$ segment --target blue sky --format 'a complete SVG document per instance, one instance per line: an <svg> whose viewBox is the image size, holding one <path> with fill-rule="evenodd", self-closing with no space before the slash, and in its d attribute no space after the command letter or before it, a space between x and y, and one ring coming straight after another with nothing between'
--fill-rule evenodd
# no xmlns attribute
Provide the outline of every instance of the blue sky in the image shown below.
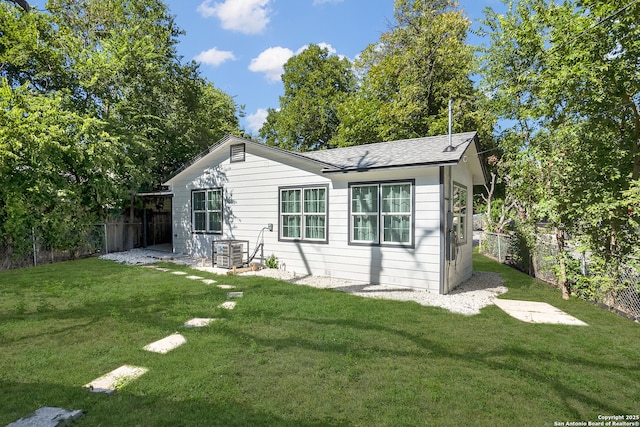
<svg viewBox="0 0 640 427"><path fill-rule="evenodd" d="M234 97L237 104L242 105L247 116L241 119L241 126L249 133L256 136L269 108L278 108L283 89L280 78L283 63L311 43L327 47L331 53L344 56L352 60L369 44L377 42L383 32L388 30L393 20L393 0L165 0L178 24L186 33L180 40L178 51L185 61L194 59L200 63L202 75L224 92ZM482 17L484 8L489 7L499 10L504 7L499 0L461 0L460 6L472 21L474 29ZM45 0L30 0L39 9L43 9ZM474 38L471 43L480 43Z"/></svg>

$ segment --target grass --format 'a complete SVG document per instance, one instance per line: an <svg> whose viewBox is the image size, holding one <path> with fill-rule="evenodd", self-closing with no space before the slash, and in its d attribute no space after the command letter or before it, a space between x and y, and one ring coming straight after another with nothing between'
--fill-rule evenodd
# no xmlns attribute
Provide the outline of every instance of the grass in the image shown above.
<svg viewBox="0 0 640 427"><path fill-rule="evenodd" d="M176 275L92 258L0 273L0 425L8 424L40 407L55 406L87 412L74 426L231 426L235 425L332 426L466 425L485 426L552 426L555 422L598 421L598 415L636 415L640 408L640 325L577 299L563 301L558 290L476 254L474 260L476 270L500 272L510 291L503 297L547 302L590 324L586 327L526 324L510 317L493 305L476 316L463 316L441 309L405 302L365 299L336 291L316 289L258 277L218 277L200 272L196 274L234 285L245 293L233 312L216 308L225 301L227 291ZM88 392L81 386L124 364L147 367L149 372L109 396ZM179 330L188 343L164 355L142 351L143 346ZM181 325L192 316L224 318L204 328L182 329ZM169 268L189 271L186 267L167 264Z"/></svg>

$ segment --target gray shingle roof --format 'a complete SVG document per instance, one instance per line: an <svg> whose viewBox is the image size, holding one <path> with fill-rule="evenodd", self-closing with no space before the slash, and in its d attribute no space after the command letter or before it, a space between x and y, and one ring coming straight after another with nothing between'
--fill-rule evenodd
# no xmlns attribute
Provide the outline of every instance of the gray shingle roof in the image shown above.
<svg viewBox="0 0 640 427"><path fill-rule="evenodd" d="M451 151L446 149L449 145L449 139L448 135L400 140L309 152L297 153L298 155L329 164L333 165L336 171L372 169L406 166L430 165L435 164L457 163L461 158L467 148L474 140L476 136L476 132L452 134L452 145L456 149Z"/></svg>

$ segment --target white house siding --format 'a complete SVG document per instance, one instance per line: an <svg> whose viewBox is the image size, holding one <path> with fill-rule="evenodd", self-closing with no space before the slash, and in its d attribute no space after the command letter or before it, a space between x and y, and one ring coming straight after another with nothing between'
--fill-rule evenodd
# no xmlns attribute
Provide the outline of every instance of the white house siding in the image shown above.
<svg viewBox="0 0 640 427"><path fill-rule="evenodd" d="M203 167L192 167L171 181L173 191L174 251L201 257L211 257L211 243L213 238L248 240L252 252L261 229L270 223L274 225L274 232L264 231L264 253L266 257L274 254L286 270L301 274L321 275L370 283L395 285L426 289L437 293L439 289L440 247L439 229L440 225L439 179L438 168L411 168L382 172L369 172L342 174L322 174L319 167L287 157L286 164L270 152L247 145L245 162L229 162L228 146L205 157L207 167L202 174ZM349 204L348 187L349 182L415 179L414 219L415 248L357 246L348 244L349 227L348 208ZM328 229L329 243L278 241L278 187L298 185L328 185ZM223 187L225 217L223 221L223 235L191 234L191 189Z"/></svg>
<svg viewBox="0 0 640 427"><path fill-rule="evenodd" d="M222 152L220 156L206 158L205 173L200 176L183 174L172 185L174 196L173 202L174 240L174 251L200 257L212 257L212 239L228 239L249 240L251 252L260 232L270 222L277 228L278 218L278 187L292 185L328 184L329 180L323 176L308 172L268 159L247 152L245 162L229 163L228 149ZM191 190L223 187L223 225L222 235L191 233ZM272 233L264 231L266 249L277 241L277 229ZM201 173L202 168L192 168L194 172Z"/></svg>

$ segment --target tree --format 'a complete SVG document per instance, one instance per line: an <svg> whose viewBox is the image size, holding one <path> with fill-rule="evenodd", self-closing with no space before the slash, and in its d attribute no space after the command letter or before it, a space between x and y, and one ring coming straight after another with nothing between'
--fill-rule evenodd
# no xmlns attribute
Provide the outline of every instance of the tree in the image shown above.
<svg viewBox="0 0 640 427"><path fill-rule="evenodd" d="M4 2L0 4L0 74L2 81L0 97L0 144L1 160L0 218L4 225L0 239L18 241L31 226L48 231L52 239L57 232L61 237L66 228L89 224L111 212L121 212L126 205L133 211L135 194L140 190L158 185L171 172L225 134L239 131L236 106L231 97L218 90L201 76L195 62L183 64L176 52L177 38L181 33L161 0L96 1L50 0L48 4L49 13L35 11L25 14ZM67 238L66 246L74 244Z"/></svg>
<svg viewBox="0 0 640 427"><path fill-rule="evenodd" d="M492 103L499 116L515 121L501 145L505 152L503 168L513 181L530 180L526 186L514 186L507 189L531 214L531 220L548 220L554 224L559 246L561 284L566 284L564 236L568 234L583 237L592 252L614 266L637 249L638 215L631 207L637 202L633 191L640 174L640 122L638 112L640 77L637 72L640 47L637 43L640 33L637 23L640 16L640 6L636 1L620 8L615 2L569 1L560 4L542 0L524 0L512 5L504 17L488 10L486 26L493 42L484 56L485 90L492 94ZM527 157L528 163L517 160ZM565 297L569 290L565 285Z"/></svg>
<svg viewBox="0 0 640 427"><path fill-rule="evenodd" d="M395 22L393 28L382 36L380 41L367 47L356 62L357 72L362 78L360 86L339 109L340 128L335 142L339 145L355 145L370 142L444 134L448 132L448 103L450 99L454 100L454 131L479 130L483 142L490 142L494 121L482 107L483 96L475 90L471 77L475 64L473 47L465 42L471 23L456 6L456 1L412 0L395 0Z"/></svg>
<svg viewBox="0 0 640 427"><path fill-rule="evenodd" d="M336 134L339 123L337 116L337 108L354 89L354 78L349 59L330 55L328 49L311 43L304 51L288 60L284 67L283 81L284 85L284 95L280 97L280 110L269 109L267 119L260 133L269 145L274 145L288 150L307 151L333 147L331 141Z"/></svg>
<svg viewBox="0 0 640 427"><path fill-rule="evenodd" d="M25 242L23 237L30 234L33 227L38 227L40 233L53 248L64 249L76 248L82 229L95 221L98 211L118 201L117 183L111 173L122 157L122 149L117 140L105 134L106 123L90 117L84 117L66 108L65 93L47 97L36 94L26 85L13 89L8 86L5 78L0 86L0 206L0 236L19 251Z"/></svg>

